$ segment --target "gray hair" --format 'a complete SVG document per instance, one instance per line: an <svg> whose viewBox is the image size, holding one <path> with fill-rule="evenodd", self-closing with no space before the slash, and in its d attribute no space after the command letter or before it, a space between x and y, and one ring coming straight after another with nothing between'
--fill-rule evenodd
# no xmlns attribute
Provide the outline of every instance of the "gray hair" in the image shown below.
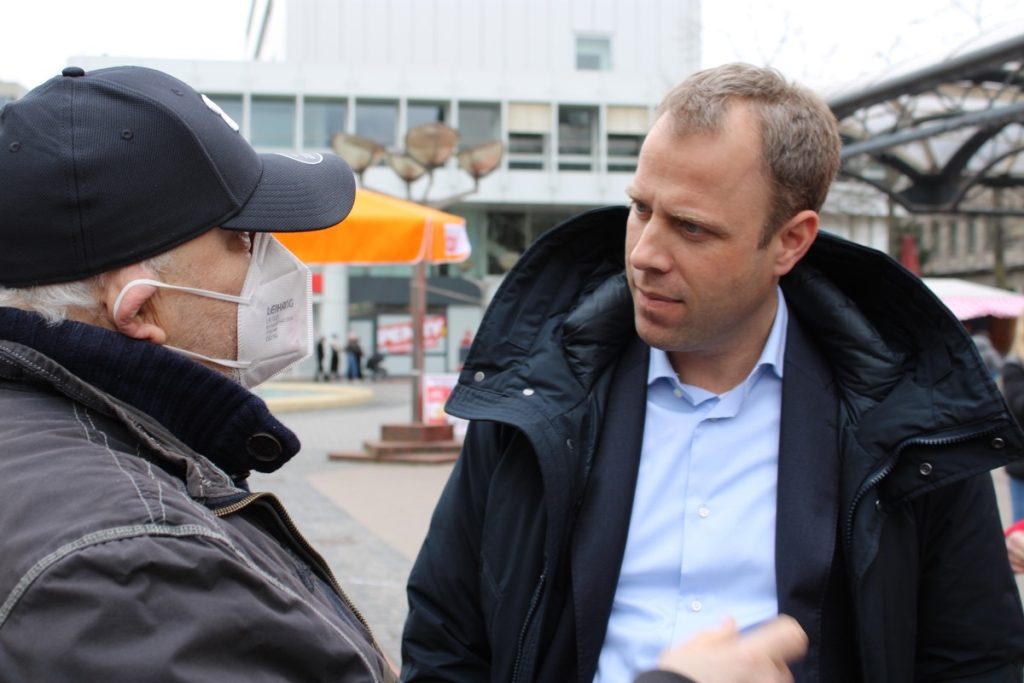
<svg viewBox="0 0 1024 683"><path fill-rule="evenodd" d="M72 282L14 288L0 287L0 307L11 307L34 312L42 316L51 324L56 324L68 318L69 310L74 309L92 310L98 312L101 307L100 294L105 285L108 272ZM166 252L155 257L143 261L139 263L157 278L171 260L171 252Z"/></svg>
<svg viewBox="0 0 1024 683"><path fill-rule="evenodd" d="M743 102L760 121L762 142L761 163L771 190L771 206L761 239L761 247L766 246L776 231L800 210L820 211L839 166L841 142L835 117L825 102L813 92L787 80L775 69L736 63L723 65L695 73L668 93L658 107L657 115L668 114L674 132L679 136L719 133L730 105L734 102Z"/></svg>

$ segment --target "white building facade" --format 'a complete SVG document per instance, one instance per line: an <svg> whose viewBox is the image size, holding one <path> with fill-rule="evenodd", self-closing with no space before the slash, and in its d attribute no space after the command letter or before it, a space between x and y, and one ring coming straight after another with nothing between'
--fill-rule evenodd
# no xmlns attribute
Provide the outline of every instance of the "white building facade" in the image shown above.
<svg viewBox="0 0 1024 683"><path fill-rule="evenodd" d="M465 217L474 255L467 263L436 269L431 275L468 279L480 288L483 301L518 255L545 230L583 209L626 202L625 191L657 102L671 86L700 67L700 0L253 0L247 34L250 62L145 61L141 63L172 73L215 100L241 127L243 134L261 151L330 151L333 136L340 131L371 139L393 152L403 149L405 131L419 124L440 121L460 131L460 149L497 139L506 147L500 167L473 188L473 179L452 160L429 180L421 179L408 188L384 162L365 171L363 186L420 201L466 195L445 209ZM447 339L427 353L427 371L453 370L468 328L475 329L483 307L465 300L431 304L429 313L448 317ZM403 301L351 301L340 317L322 309L319 316L323 333L357 331L365 347L374 348L377 322L403 314ZM369 289L354 282L365 275L408 277L409 267L349 268L346 291ZM115 57L75 58L87 70L124 62ZM325 271L325 298L339 299L336 275ZM409 367L404 358L389 359L389 370L401 373Z"/></svg>
<svg viewBox="0 0 1024 683"><path fill-rule="evenodd" d="M460 131L460 149L497 139L505 145L500 167L475 185L452 159L429 180L422 178L408 187L385 162L368 169L361 179L364 187L425 202L464 195L445 209L465 217L474 255L467 263L431 269L433 290L453 290L451 278L475 283L481 304L468 297L433 297L428 314L446 316L446 338L427 350L426 371L441 372L456 368L493 288L523 250L548 228L584 209L626 202L625 190L658 101L673 85L700 68L700 0L253 0L247 31L248 62L145 61L137 62L172 73L215 100L241 127L243 134L261 151L330 151L334 134L348 133L373 140L392 152L404 148L404 132L422 123L442 122ZM318 317L321 333L356 331L368 349L376 347L378 326L406 316L408 304L374 286L391 277L409 277L409 267L372 268L324 269ZM823 227L885 250L888 236L881 218L848 219L841 210L828 210ZM75 60L87 70L124 62L123 58L88 57ZM390 372L402 374L410 368L408 356L388 360ZM868 201L873 207L857 213L879 216L881 203Z"/></svg>

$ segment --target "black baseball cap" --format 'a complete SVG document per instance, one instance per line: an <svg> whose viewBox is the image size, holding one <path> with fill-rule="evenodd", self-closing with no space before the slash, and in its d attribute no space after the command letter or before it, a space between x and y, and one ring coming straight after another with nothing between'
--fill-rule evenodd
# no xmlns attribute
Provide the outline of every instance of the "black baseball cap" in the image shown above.
<svg viewBox="0 0 1024 683"><path fill-rule="evenodd" d="M350 167L336 154L258 154L239 132L237 125L211 100L165 72L134 66L121 66L88 72L74 66L0 109L0 286L20 287L77 280L156 256L215 227L242 231L277 232L316 230L335 226L347 216L355 199L355 181Z"/></svg>

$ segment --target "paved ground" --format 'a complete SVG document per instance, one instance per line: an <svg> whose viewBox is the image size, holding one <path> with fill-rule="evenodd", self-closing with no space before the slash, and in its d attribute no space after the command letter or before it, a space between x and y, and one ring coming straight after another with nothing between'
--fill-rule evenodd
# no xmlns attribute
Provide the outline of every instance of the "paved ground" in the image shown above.
<svg viewBox="0 0 1024 683"><path fill-rule="evenodd" d="M379 641L393 661L399 662L401 629L406 615L405 584L413 560L426 531L429 518L452 465L416 465L359 463L327 460L327 453L334 450L360 450L364 440L379 438L381 424L411 421L410 388L404 381L360 385L372 389L372 396L367 403L323 410L279 413L279 418L299 435L304 449L286 466L274 474L253 476L252 488L276 492L307 539L324 556L347 593L365 615Z"/></svg>
<svg viewBox="0 0 1024 683"><path fill-rule="evenodd" d="M409 385L403 381L362 385L373 390L367 403L313 411L280 413L280 419L299 435L304 450L278 473L253 477L252 488L276 492L309 541L322 553L346 591L364 613L385 651L395 662L399 661L401 631L407 610L404 587L413 560L426 531L432 510L451 469L450 465L371 464L327 460L329 450L359 450L364 440L379 438L380 424L411 421ZM1006 475L999 470L994 475L1005 522L1009 520ZM1024 593L1024 575L1017 582Z"/></svg>

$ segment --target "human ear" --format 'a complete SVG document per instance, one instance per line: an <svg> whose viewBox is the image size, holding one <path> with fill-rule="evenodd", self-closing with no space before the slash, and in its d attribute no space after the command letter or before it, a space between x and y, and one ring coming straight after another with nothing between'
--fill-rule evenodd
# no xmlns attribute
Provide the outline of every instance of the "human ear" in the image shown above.
<svg viewBox="0 0 1024 683"><path fill-rule="evenodd" d="M157 291L155 286L142 283L132 285L121 299L118 311L114 310L118 298L125 286L135 280L152 278L153 274L149 270L138 264L133 264L108 273L105 280L103 295L107 320L115 330L131 338L149 341L161 345L166 343L166 331L150 318L142 309Z"/></svg>
<svg viewBox="0 0 1024 683"><path fill-rule="evenodd" d="M775 276L780 277L788 273L807 252L817 236L820 219L816 212L809 210L803 210L795 215L777 231L773 239L775 246Z"/></svg>

